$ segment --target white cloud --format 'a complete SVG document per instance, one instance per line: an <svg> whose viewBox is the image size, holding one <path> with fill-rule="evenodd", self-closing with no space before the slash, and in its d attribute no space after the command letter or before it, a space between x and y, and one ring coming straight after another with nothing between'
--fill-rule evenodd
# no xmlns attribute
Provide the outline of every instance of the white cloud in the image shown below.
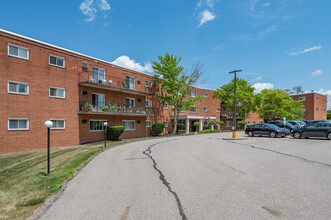
<svg viewBox="0 0 331 220"><path fill-rule="evenodd" d="M200 22L198 26L199 27L205 23L209 21L210 21L214 20L216 16L211 12L208 10L203 10L205 11L201 12L199 18L200 16Z"/></svg>
<svg viewBox="0 0 331 220"><path fill-rule="evenodd" d="M269 7L271 5L270 2L266 2L261 5L263 7Z"/></svg>
<svg viewBox="0 0 331 220"><path fill-rule="evenodd" d="M90 22L94 21L96 18L96 16L98 9L104 12L109 11L111 7L107 1L107 0L85 0L80 4L79 8L82 12L85 15L89 17L85 19L85 21ZM106 15L103 17L107 17Z"/></svg>
<svg viewBox="0 0 331 220"><path fill-rule="evenodd" d="M303 49L305 50L294 52L288 54L291 56L293 56L302 54L310 52L317 50L321 50L322 48L322 46L320 45L318 46L314 46L309 48Z"/></svg>
<svg viewBox="0 0 331 220"><path fill-rule="evenodd" d="M311 73L312 76L318 76L324 73L323 72L323 71L319 69L320 70L317 70Z"/></svg>
<svg viewBox="0 0 331 220"><path fill-rule="evenodd" d="M263 79L261 78L263 77L259 76L255 78L251 81L251 83L255 82L260 81Z"/></svg>
<svg viewBox="0 0 331 220"><path fill-rule="evenodd" d="M206 3L208 7L213 8L215 5L215 0L206 0Z"/></svg>
<svg viewBox="0 0 331 220"><path fill-rule="evenodd" d="M275 32L279 30L278 26L276 25L272 25L261 31L255 34L239 35L241 36L234 37L234 39L238 40L249 41L253 41L260 40Z"/></svg>
<svg viewBox="0 0 331 220"><path fill-rule="evenodd" d="M271 83L256 83L252 86L255 88L255 92L254 90L255 93L259 93L264 89L271 89L275 86Z"/></svg>
<svg viewBox="0 0 331 220"><path fill-rule="evenodd" d="M143 66L139 63L138 63L133 59L132 59L126 55L118 57L115 61L111 62L116 65L131 69L137 71L142 72L146 72L150 73L153 72L152 64L149 61L144 63L144 66Z"/></svg>

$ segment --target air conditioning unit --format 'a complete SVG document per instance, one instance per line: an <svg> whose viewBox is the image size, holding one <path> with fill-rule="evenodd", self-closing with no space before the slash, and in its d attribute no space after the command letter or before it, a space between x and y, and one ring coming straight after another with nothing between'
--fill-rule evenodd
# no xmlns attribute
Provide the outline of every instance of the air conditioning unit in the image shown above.
<svg viewBox="0 0 331 220"><path fill-rule="evenodd" d="M82 68L86 68L87 69L88 68L88 64L83 62L82 64Z"/></svg>
<svg viewBox="0 0 331 220"><path fill-rule="evenodd" d="M138 76L137 81L141 81L141 78L139 77Z"/></svg>

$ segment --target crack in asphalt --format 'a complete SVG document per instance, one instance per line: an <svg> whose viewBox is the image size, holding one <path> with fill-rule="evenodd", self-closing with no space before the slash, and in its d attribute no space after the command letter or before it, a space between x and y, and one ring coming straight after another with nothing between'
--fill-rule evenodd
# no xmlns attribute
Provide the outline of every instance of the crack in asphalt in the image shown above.
<svg viewBox="0 0 331 220"><path fill-rule="evenodd" d="M285 153L284 153L274 150L264 148L255 146L254 145L238 143L233 141L230 141L231 143L239 145L246 146L257 149L262 150L268 151L271 152L282 155L298 159L303 160L303 161L317 164L326 166L331 167L331 164L329 164L321 162L311 160L301 157Z"/></svg>
<svg viewBox="0 0 331 220"><path fill-rule="evenodd" d="M150 158L152 160L154 169L159 173L159 179L161 180L162 184L164 184L170 193L172 193L176 200L179 213L183 220L187 220L187 218L182 206L181 202L176 192L172 190L170 184L166 179L164 175L161 170L157 168L157 164L155 160L151 155L151 148L159 144L164 143L170 141L175 141L173 140L167 140L167 141L156 143L152 145L151 145L142 153L144 154ZM175 140L177 140L176 138Z"/></svg>

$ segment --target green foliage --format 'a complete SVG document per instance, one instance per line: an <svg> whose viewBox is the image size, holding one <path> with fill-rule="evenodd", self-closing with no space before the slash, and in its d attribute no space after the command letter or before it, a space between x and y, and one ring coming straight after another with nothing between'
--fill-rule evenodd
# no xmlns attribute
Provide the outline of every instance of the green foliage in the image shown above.
<svg viewBox="0 0 331 220"><path fill-rule="evenodd" d="M109 126L107 129L107 138L108 140L112 140L114 141L118 140L121 135L124 131L124 126Z"/></svg>
<svg viewBox="0 0 331 220"><path fill-rule="evenodd" d="M201 124L197 121L192 124L196 127L197 127Z"/></svg>
<svg viewBox="0 0 331 220"><path fill-rule="evenodd" d="M303 110L302 101L295 101L290 97L288 93L282 90L278 89L273 90L269 89L265 89L260 92L262 93L257 94L255 99L255 103L257 107L257 112L261 118L268 120L282 120L283 117L286 117L287 120L302 120L304 112Z"/></svg>
<svg viewBox="0 0 331 220"><path fill-rule="evenodd" d="M217 130L206 129L198 132L199 134L210 133L218 133L221 131Z"/></svg>
<svg viewBox="0 0 331 220"><path fill-rule="evenodd" d="M237 124L243 126L247 124L248 123L244 120L240 120L242 121L238 121Z"/></svg>
<svg viewBox="0 0 331 220"><path fill-rule="evenodd" d="M216 122L214 120L210 120L212 121L209 121L209 125L212 125L210 126L215 125L216 125Z"/></svg>
<svg viewBox="0 0 331 220"><path fill-rule="evenodd" d="M165 125L161 123L156 123L152 125L152 131L156 136L162 133L164 128L165 128Z"/></svg>
<svg viewBox="0 0 331 220"><path fill-rule="evenodd" d="M177 126L177 130L185 130L185 126L186 128L185 124L178 124Z"/></svg>
<svg viewBox="0 0 331 220"><path fill-rule="evenodd" d="M327 111L327 120L331 120L331 109Z"/></svg>
<svg viewBox="0 0 331 220"><path fill-rule="evenodd" d="M226 123L223 121L219 121L220 126L221 125L224 125Z"/></svg>
<svg viewBox="0 0 331 220"><path fill-rule="evenodd" d="M190 92L195 84L196 85L200 78L202 71L199 65L194 65L191 74L186 74L183 67L179 65L181 59L173 56L168 53L164 56L166 57L158 56L159 62L153 61L153 68L155 72L155 81L161 85L161 91L155 94L160 98L162 104L167 103L172 106L173 106L172 110L174 111L174 130L173 134L177 134L177 125L179 112L183 110L188 110L195 105L197 101L203 101L201 96L194 97L190 97Z"/></svg>
<svg viewBox="0 0 331 220"><path fill-rule="evenodd" d="M295 94L298 94L303 93L303 87L301 86L295 86L291 89L293 90Z"/></svg>
<svg viewBox="0 0 331 220"><path fill-rule="evenodd" d="M254 89L249 82L243 79L237 78L236 87L237 87L236 92L236 102L238 106L237 109L237 113L246 116L250 111L255 110L254 101ZM217 98L223 101L225 105L225 107L233 109L234 103L234 79L229 83L227 84L222 86L213 93L213 98ZM240 103L241 105L238 104Z"/></svg>

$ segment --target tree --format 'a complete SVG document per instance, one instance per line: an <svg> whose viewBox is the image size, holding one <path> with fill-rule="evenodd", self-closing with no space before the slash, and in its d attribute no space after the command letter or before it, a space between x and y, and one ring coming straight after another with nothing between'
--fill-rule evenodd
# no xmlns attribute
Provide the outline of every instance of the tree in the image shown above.
<svg viewBox="0 0 331 220"><path fill-rule="evenodd" d="M193 65L193 67L190 74L188 74L184 71L184 67L179 65L181 59L173 56L168 53L164 56L166 57L158 56L159 62L153 61L153 68L155 72L154 78L157 83L161 84L161 90L155 94L160 98L162 104L167 103L172 106L173 106L172 110L174 113L174 129L173 134L177 134L177 127L179 112L185 110L189 110L195 105L197 101L202 100L201 96L194 97L190 97L189 95L193 87L197 85L197 84L201 78L203 71L199 64Z"/></svg>
<svg viewBox="0 0 331 220"><path fill-rule="evenodd" d="M244 127L247 123L244 119L240 121L238 121L239 128L240 127L242 130Z"/></svg>
<svg viewBox="0 0 331 220"><path fill-rule="evenodd" d="M327 111L327 120L331 120L331 109Z"/></svg>
<svg viewBox="0 0 331 220"><path fill-rule="evenodd" d="M255 104L257 108L256 112L260 115L260 117L266 120L281 120L284 116L288 120L302 120L304 112L303 108L302 101L295 101L290 97L288 93L282 90L278 89L270 90L272 89L265 89L255 96Z"/></svg>
<svg viewBox="0 0 331 220"><path fill-rule="evenodd" d="M302 91L303 87L301 86L295 86L291 89L296 93L294 94L298 94L303 93L303 89Z"/></svg>
<svg viewBox="0 0 331 220"><path fill-rule="evenodd" d="M246 116L250 111L254 110L254 89L249 82L243 79L237 78L236 87L237 85L236 96L236 102L239 107L237 109L237 113ZM234 79L229 83L227 84L222 86L213 93L213 98L217 98L223 101L226 108L232 108L233 113L234 111Z"/></svg>

